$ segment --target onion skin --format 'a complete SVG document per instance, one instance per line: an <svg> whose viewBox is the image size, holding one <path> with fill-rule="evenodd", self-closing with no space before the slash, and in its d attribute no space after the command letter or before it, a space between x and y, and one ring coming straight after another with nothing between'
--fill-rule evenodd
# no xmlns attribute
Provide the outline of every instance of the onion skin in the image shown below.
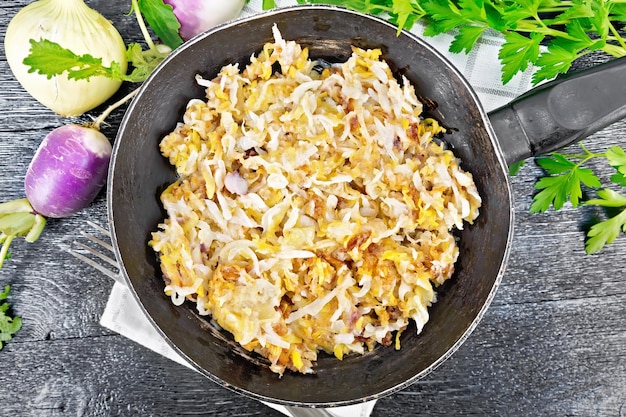
<svg viewBox="0 0 626 417"><path fill-rule="evenodd" d="M36 152L28 168L25 179L25 192L28 200L36 212L46 217L57 218L66 217L75 213L89 205L95 198L106 182L108 170L112 149L110 142L101 132L93 128L73 124L69 124L55 129L44 138Z"/></svg>
<svg viewBox="0 0 626 417"><path fill-rule="evenodd" d="M120 88L122 81L100 76L92 77L88 80L71 80L64 74L49 79L44 75L33 72L28 73L29 67L22 62L29 55L31 39L38 40L45 39L55 42L77 54L89 54L102 60L103 65L108 66L113 61L119 63L123 73L127 68L126 47L121 36L115 27L102 15L89 7L81 0L39 0L29 4L20 10L11 20L7 28L4 43L7 60L15 77L26 91L42 104L61 116L77 116L102 104Z"/></svg>
<svg viewBox="0 0 626 417"><path fill-rule="evenodd" d="M180 36L185 40L189 40L196 35L205 31L217 25L237 17L243 8L246 0L163 0L164 3L172 6L174 14L181 25L179 32Z"/></svg>

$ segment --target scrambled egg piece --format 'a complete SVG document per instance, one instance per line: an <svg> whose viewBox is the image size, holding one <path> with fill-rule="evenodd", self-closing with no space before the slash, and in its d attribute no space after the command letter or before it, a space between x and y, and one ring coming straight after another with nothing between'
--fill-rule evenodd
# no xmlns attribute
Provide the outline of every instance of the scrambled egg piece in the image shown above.
<svg viewBox="0 0 626 417"><path fill-rule="evenodd" d="M367 352L380 344L399 346L399 335L413 319L419 333L428 319L428 307L437 300L434 288L450 278L459 252L452 231L477 218L481 200L470 173L464 172L453 154L432 138L444 130L435 120L421 118L422 106L407 78L398 83L378 50L353 49L352 55L345 63L319 66L297 42L284 41L275 26L273 39L241 72L237 64L225 66L214 80L196 79L206 90L206 100L190 100L182 121L159 145L162 152L176 168L181 178L162 193L161 199L168 216L153 235L150 244L159 255L167 293L178 306L187 299L195 303L200 314L211 316L221 327L232 333L237 343L268 358L272 370L281 374L287 369L309 374L320 350L342 359L346 354Z"/></svg>

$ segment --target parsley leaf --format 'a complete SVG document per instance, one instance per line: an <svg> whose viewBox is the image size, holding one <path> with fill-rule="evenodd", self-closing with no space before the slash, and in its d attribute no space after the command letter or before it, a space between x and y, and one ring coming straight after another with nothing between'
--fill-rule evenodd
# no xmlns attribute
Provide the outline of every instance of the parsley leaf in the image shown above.
<svg viewBox="0 0 626 417"><path fill-rule="evenodd" d="M567 38L561 39L556 43L565 48L572 49L583 49L589 47L595 43L595 41L591 39L587 33L585 28L582 23L581 19L576 19L566 25L566 30L568 34L571 38Z"/></svg>
<svg viewBox="0 0 626 417"><path fill-rule="evenodd" d="M626 188L626 152L619 146L612 146L604 153L599 154L591 152L580 142L581 149L585 152L581 154L567 154L553 153L548 157L539 158L537 162L546 172L548 176L538 179L534 187L540 191L533 197L530 212L543 212L553 206L555 210L561 209L568 198L574 208L581 204L582 190L583 185L597 190L597 198L584 201L584 205L593 205L622 210L617 215L593 225L587 233L587 239L585 247L587 253L591 254L600 250L606 245L611 243L619 236L621 231L626 232L626 196L607 188L598 190L602 186L600 179L590 169L582 168L583 164L593 158L603 158L618 171L609 178L616 184Z"/></svg>
<svg viewBox="0 0 626 417"><path fill-rule="evenodd" d="M405 28L409 29L414 25L415 21L424 16L425 13L418 4L403 0L392 0L392 9L391 14L394 15L393 21L398 27L398 31L401 28Z"/></svg>
<svg viewBox="0 0 626 417"><path fill-rule="evenodd" d="M22 328L22 321L20 317L12 317L7 314L10 307L10 305L4 301L7 299L11 286L7 285L2 293L0 291L0 350L2 349L5 342L10 341L15 334Z"/></svg>
<svg viewBox="0 0 626 417"><path fill-rule="evenodd" d="M613 217L593 225L587 234L588 239L586 243L586 251L589 255L602 249L605 245L613 242L620 234L620 232L626 232L626 209L623 209L620 213ZM597 192L599 198L587 201L586 204L607 207L618 208L626 206L626 196L618 193L610 189L604 189Z"/></svg>
<svg viewBox="0 0 626 417"><path fill-rule="evenodd" d="M491 6L497 8L500 12L501 25L504 29L503 33L506 35L509 30L516 30L519 24L525 20L533 16L533 14L536 8L530 6L524 2L510 2L506 3L496 3Z"/></svg>
<svg viewBox="0 0 626 417"><path fill-rule="evenodd" d="M576 164L568 159L566 155L558 153L553 153L551 157L544 157L537 160L537 163L551 175L556 175L564 173L574 168Z"/></svg>
<svg viewBox="0 0 626 417"><path fill-rule="evenodd" d="M538 14L539 8L541 6L542 0L519 0L515 2L517 7L517 12L524 13L525 17L529 17Z"/></svg>
<svg viewBox="0 0 626 417"><path fill-rule="evenodd" d="M467 25L462 27L461 27L458 33L454 38L449 48L450 52L459 53L464 50L468 54L475 44L486 29L486 27L475 26L471 25Z"/></svg>
<svg viewBox="0 0 626 417"><path fill-rule="evenodd" d="M607 1L601 1L597 0L595 1L591 1L591 8L594 14L588 18L591 24L593 31L599 36L604 39L608 36L609 32L609 23L610 25L609 17L610 9L609 5Z"/></svg>
<svg viewBox="0 0 626 417"><path fill-rule="evenodd" d="M567 72L571 66L572 62L578 57L577 52L563 47L553 41L548 47L548 50L540 54L535 63L540 67L532 76L532 81L535 85L544 80L549 80L557 76L558 74Z"/></svg>
<svg viewBox="0 0 626 417"><path fill-rule="evenodd" d="M623 175L626 175L626 152L619 146L613 146L606 151L606 157L608 160L610 165L614 167L620 173Z"/></svg>
<svg viewBox="0 0 626 417"><path fill-rule="evenodd" d="M609 19L612 21L622 21L620 22L626 21L626 4L622 3L611 3L610 6L610 14Z"/></svg>
<svg viewBox="0 0 626 417"><path fill-rule="evenodd" d="M594 17L594 12L589 1L576 1L578 2L573 2L571 6L562 9L562 12L552 19L547 19L543 21L547 25L559 25L575 19Z"/></svg>
<svg viewBox="0 0 626 417"><path fill-rule="evenodd" d="M422 3L422 7L427 15L429 20L429 24L424 31L424 36L433 36L450 31L459 27L467 23L467 19L461 15L459 10L453 2L449 2L446 0L430 0Z"/></svg>
<svg viewBox="0 0 626 417"><path fill-rule="evenodd" d="M548 172L549 176L544 177L539 179L535 185L535 188L541 191L534 196L530 209L531 212L544 212L548 210L551 205L557 210L561 209L566 201L570 201L573 207L578 207L582 193L581 183L589 187L597 188L601 186L600 180L590 169L580 167L581 163L575 163L571 161L564 155L557 153L553 153L551 157L544 157L537 160L537 163Z"/></svg>
<svg viewBox="0 0 626 417"><path fill-rule="evenodd" d="M624 174L617 172L619 173L613 174L610 178L611 182L612 182L623 187L626 187L626 177Z"/></svg>
<svg viewBox="0 0 626 417"><path fill-rule="evenodd" d="M610 181L623 187L626 187L626 152L619 146L613 146L606 151L606 157L610 165L618 171L610 177Z"/></svg>
<svg viewBox="0 0 626 417"><path fill-rule="evenodd" d="M457 0L459 10L462 10L465 20L470 21L484 21L487 17L485 8L485 4L484 0Z"/></svg>
<svg viewBox="0 0 626 417"><path fill-rule="evenodd" d="M505 84L511 80L518 72L526 70L529 64L536 61L540 52L540 42L544 39L544 35L540 33L531 34L530 37L524 36L516 32L510 32L505 35L505 41L500 50L498 56L502 63L502 82Z"/></svg>

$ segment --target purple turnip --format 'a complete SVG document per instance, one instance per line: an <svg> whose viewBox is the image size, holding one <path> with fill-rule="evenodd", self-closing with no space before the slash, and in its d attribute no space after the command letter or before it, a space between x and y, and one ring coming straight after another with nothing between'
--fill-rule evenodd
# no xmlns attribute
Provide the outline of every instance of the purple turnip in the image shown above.
<svg viewBox="0 0 626 417"><path fill-rule="evenodd" d="M55 129L45 137L35 154L28 168L25 179L25 192L27 198L36 212L46 217L61 218L75 213L84 208L91 203L106 182L108 166L112 150L109 140L98 130L88 127L73 124L69 124Z"/></svg>
<svg viewBox="0 0 626 417"><path fill-rule="evenodd" d="M70 216L89 205L95 198L106 182L112 148L110 142L97 128L97 124L93 127L70 124L55 129L44 138L36 152L27 170L25 178L25 188L26 198L0 203L0 268L8 255L9 245L16 236L24 236L26 241L33 242L38 239L46 224L46 217L58 218Z"/></svg>
<svg viewBox="0 0 626 417"><path fill-rule="evenodd" d="M181 26L179 30L180 35L185 41L198 34L203 32L219 24L237 17L243 8L246 0L211 1L203 0L164 0L164 3L172 6L175 15Z"/></svg>

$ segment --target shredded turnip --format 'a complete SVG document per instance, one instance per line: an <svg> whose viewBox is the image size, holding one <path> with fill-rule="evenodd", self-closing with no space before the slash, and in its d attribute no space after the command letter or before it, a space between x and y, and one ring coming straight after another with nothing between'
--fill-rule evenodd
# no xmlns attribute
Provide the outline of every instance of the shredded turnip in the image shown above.
<svg viewBox="0 0 626 417"><path fill-rule="evenodd" d="M380 59L381 51L355 48L348 61L319 69L299 44L284 40L274 26L274 40L246 65L226 65L213 80L197 79L207 89L205 102L193 101L183 116L184 121L162 140L161 149L182 178L160 196L168 216L150 243L158 253L169 290L195 285L194 277L202 279L202 284L186 298L231 334L244 348L267 357L270 370L281 374L287 369L310 374L319 351L329 352L339 358L352 353L362 354L378 344L399 343L399 335L412 319L420 332L428 319L428 309L436 299L434 287L451 278L459 251L451 229L475 220L481 202L470 173L464 173L452 153L430 139L445 130L434 120L421 117L422 108L408 79L398 84L386 62ZM189 259L205 267L188 266Z"/></svg>

